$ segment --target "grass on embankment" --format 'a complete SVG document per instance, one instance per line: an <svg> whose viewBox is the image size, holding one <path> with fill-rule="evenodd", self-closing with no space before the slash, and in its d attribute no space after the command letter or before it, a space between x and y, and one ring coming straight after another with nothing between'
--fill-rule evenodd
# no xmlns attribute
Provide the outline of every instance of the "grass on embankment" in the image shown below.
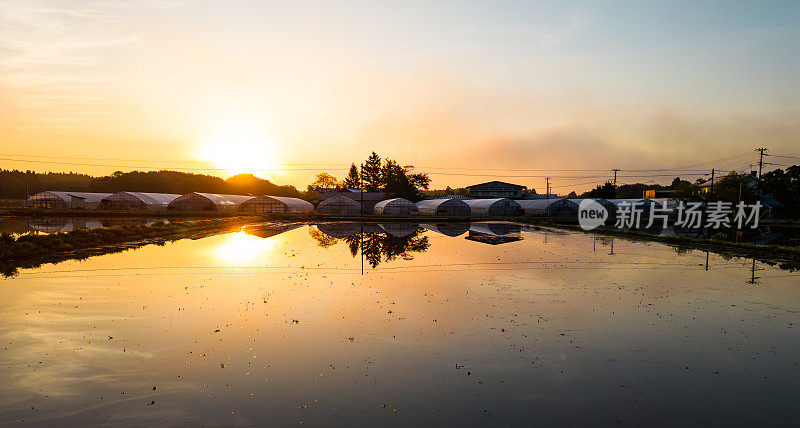
<svg viewBox="0 0 800 428"><path fill-rule="evenodd" d="M169 223L160 222L150 226L130 225L109 228L87 229L79 229L64 233L22 235L17 237L7 234L0 235L0 273L6 276L14 275L18 268L29 268L70 259L81 259L94 255L112 253L153 243L159 244L185 238L195 238L234 230L252 221L252 217L235 218L198 220Z"/></svg>

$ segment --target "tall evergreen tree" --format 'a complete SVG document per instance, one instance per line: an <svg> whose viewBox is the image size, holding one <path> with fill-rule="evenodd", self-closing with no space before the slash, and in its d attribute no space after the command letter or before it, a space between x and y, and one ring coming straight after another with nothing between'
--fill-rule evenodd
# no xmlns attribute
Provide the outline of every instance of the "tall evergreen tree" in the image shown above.
<svg viewBox="0 0 800 428"><path fill-rule="evenodd" d="M364 189L362 190L372 192L381 190L384 186L384 182L382 178L382 162L380 157L373 151L361 167L361 178Z"/></svg>
<svg viewBox="0 0 800 428"><path fill-rule="evenodd" d="M344 187L349 188L356 189L360 188L361 183L360 182L360 177L358 169L354 163L352 163L349 171L344 181Z"/></svg>

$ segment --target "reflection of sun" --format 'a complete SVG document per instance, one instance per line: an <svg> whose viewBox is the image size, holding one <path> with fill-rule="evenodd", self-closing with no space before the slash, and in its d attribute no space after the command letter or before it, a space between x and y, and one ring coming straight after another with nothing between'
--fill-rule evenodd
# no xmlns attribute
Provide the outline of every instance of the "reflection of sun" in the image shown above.
<svg viewBox="0 0 800 428"><path fill-rule="evenodd" d="M257 264L264 264L269 254L277 247L278 239L266 239L247 234L243 231L226 235L224 241L212 249L214 258L223 264L231 266L247 266Z"/></svg>
<svg viewBox="0 0 800 428"><path fill-rule="evenodd" d="M280 172L281 166L278 156L278 150L272 141L250 126L236 123L218 127L214 132L201 143L197 154L199 158L226 170L228 174L250 173L264 178L273 177Z"/></svg>

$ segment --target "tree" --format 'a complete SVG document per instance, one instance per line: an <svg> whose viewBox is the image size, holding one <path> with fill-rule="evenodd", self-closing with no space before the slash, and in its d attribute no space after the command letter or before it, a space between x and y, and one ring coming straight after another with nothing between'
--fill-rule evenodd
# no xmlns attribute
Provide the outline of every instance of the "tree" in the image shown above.
<svg viewBox="0 0 800 428"><path fill-rule="evenodd" d="M574 199L578 198L578 196L575 191L571 191L567 196L566 198L569 199Z"/></svg>
<svg viewBox="0 0 800 428"><path fill-rule="evenodd" d="M362 166L361 164L361 178L364 191L372 192L379 191L383 187L382 170L382 162L380 157L373 151Z"/></svg>
<svg viewBox="0 0 800 428"><path fill-rule="evenodd" d="M348 174L344 180L344 187L354 189L359 189L361 186L360 177L358 169L354 163L352 163Z"/></svg>
<svg viewBox="0 0 800 428"><path fill-rule="evenodd" d="M790 211L793 217L797 215L797 206L800 201L800 166L795 165L788 167L784 172L781 168L762 175L761 183L762 191L771 195L779 202L785 205Z"/></svg>
<svg viewBox="0 0 800 428"><path fill-rule="evenodd" d="M599 198L608 199L616 197L616 190L614 186L611 182L607 182L601 186L599 185L594 189L590 191L586 192L581 195L582 198Z"/></svg>
<svg viewBox="0 0 800 428"><path fill-rule="evenodd" d="M752 176L749 174L732 171L719 180L715 180L713 188L714 190L712 195L710 195L709 199L724 201L736 204L740 201L751 203L755 201L755 190L751 184Z"/></svg>
<svg viewBox="0 0 800 428"><path fill-rule="evenodd" d="M326 173L320 173L316 175L316 180L307 187L308 191L315 191L320 192L331 189L335 189L339 187L338 181L335 177L330 174Z"/></svg>
<svg viewBox="0 0 800 428"><path fill-rule="evenodd" d="M381 171L383 183L382 190L396 197L401 197L415 202L423 198L422 191L428 189L430 182L430 178L425 173L413 173L413 166L401 166L395 161L387 158Z"/></svg>

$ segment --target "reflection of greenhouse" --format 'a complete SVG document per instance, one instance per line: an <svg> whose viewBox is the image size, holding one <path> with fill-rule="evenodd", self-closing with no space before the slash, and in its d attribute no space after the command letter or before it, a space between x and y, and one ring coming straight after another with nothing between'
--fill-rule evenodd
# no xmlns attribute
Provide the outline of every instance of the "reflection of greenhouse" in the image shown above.
<svg viewBox="0 0 800 428"><path fill-rule="evenodd" d="M443 234L447 236L454 237L459 236L467 232L470 227L470 223L440 223L438 224L421 224L420 226L426 229Z"/></svg>
<svg viewBox="0 0 800 428"><path fill-rule="evenodd" d="M245 227L245 233L262 238L269 238L301 227L301 224L294 223L290 224L265 224Z"/></svg>
<svg viewBox="0 0 800 428"><path fill-rule="evenodd" d="M108 227L131 226L149 226L154 224L157 221L153 219L141 218L126 218L112 217L110 218L105 218L100 220L102 226L108 228Z"/></svg>
<svg viewBox="0 0 800 428"><path fill-rule="evenodd" d="M100 207L104 209L123 210L165 210L171 202L182 195L175 194L155 193L131 192L118 192L103 199Z"/></svg>
<svg viewBox="0 0 800 428"><path fill-rule="evenodd" d="M412 235L418 231L419 225L415 223L386 223L379 225L383 230L390 235L397 237L404 237Z"/></svg>
<svg viewBox="0 0 800 428"><path fill-rule="evenodd" d="M416 205L420 214L425 215L456 216L463 216L465 217L470 215L470 208L463 200L457 199L430 199L417 202Z"/></svg>
<svg viewBox="0 0 800 428"><path fill-rule="evenodd" d="M361 224L346 222L333 222L329 223L321 223L317 224L317 228L322 232L331 237L339 239L357 235L361 233L366 233L381 234L385 232L379 226L374 224Z"/></svg>
<svg viewBox="0 0 800 428"><path fill-rule="evenodd" d="M475 216L494 216L507 217L520 215L523 212L521 206L516 202L512 200L503 198L497 198L493 199L479 199L463 200L470 207L470 215Z"/></svg>
<svg viewBox="0 0 800 428"><path fill-rule="evenodd" d="M478 242L495 245L523 240L521 234L521 226L509 223L473 223L470 227L468 235L466 239Z"/></svg>
<svg viewBox="0 0 800 428"><path fill-rule="evenodd" d="M334 196L319 203L316 209L318 213L325 214L352 215L360 215L360 204L351 199L340 196Z"/></svg>
<svg viewBox="0 0 800 428"><path fill-rule="evenodd" d="M26 207L58 209L95 209L99 207L103 198L110 196L110 193L67 192L58 191L46 191L31 196L26 200Z"/></svg>
<svg viewBox="0 0 800 428"><path fill-rule="evenodd" d="M194 192L178 197L168 204L168 209L172 210L193 211L234 211L238 209L240 204L252 198L254 198L250 196L203 193Z"/></svg>
<svg viewBox="0 0 800 428"><path fill-rule="evenodd" d="M313 211L314 207L311 203L301 199L289 197L272 196L265 195L254 197L242 203L239 207L239 211L243 212L262 213L307 213Z"/></svg>
<svg viewBox="0 0 800 428"><path fill-rule="evenodd" d="M577 218L578 214L578 204L567 199L533 199L529 200L522 200L516 201L523 209L524 215L529 216L545 216L563 218Z"/></svg>
<svg viewBox="0 0 800 428"><path fill-rule="evenodd" d="M46 233L67 232L78 229L94 229L103 227L102 223L96 219L72 218L35 218L30 220L29 225L30 230L42 233Z"/></svg>
<svg viewBox="0 0 800 428"><path fill-rule="evenodd" d="M382 201L377 203L374 208L374 214L393 215L415 215L420 213L416 205L407 199L399 198L395 198Z"/></svg>

